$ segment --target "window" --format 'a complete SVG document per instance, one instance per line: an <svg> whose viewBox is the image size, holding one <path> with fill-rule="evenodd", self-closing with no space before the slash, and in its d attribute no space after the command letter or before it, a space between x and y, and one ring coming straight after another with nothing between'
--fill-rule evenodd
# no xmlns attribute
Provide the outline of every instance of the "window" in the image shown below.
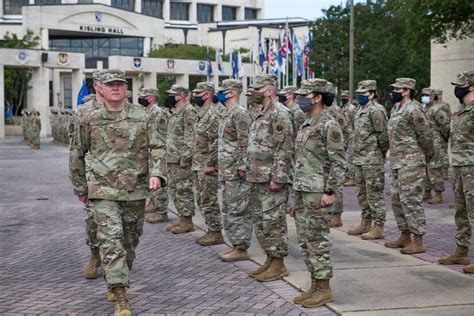
<svg viewBox="0 0 474 316"><path fill-rule="evenodd" d="M173 20L189 20L189 4L185 3L171 2L170 5L170 19Z"/></svg>
<svg viewBox="0 0 474 316"><path fill-rule="evenodd" d="M112 1L111 5L114 7L130 11L134 11L134 0L112 0Z"/></svg>
<svg viewBox="0 0 474 316"><path fill-rule="evenodd" d="M4 12L5 15L21 15L22 13L22 6L25 5L29 4L29 0L3 0L3 4Z"/></svg>
<svg viewBox="0 0 474 316"><path fill-rule="evenodd" d="M257 18L257 9L247 8L245 8L245 20L256 20Z"/></svg>
<svg viewBox="0 0 474 316"><path fill-rule="evenodd" d="M38 5L50 5L61 4L61 0L35 0L35 4Z"/></svg>
<svg viewBox="0 0 474 316"><path fill-rule="evenodd" d="M72 109L72 95L73 97L72 90L72 77L70 76L66 76L63 78L64 92L64 108L67 109Z"/></svg>
<svg viewBox="0 0 474 316"><path fill-rule="evenodd" d="M204 23L207 22L214 22L214 6L210 5L202 4L197 4L197 18L198 22Z"/></svg>
<svg viewBox="0 0 474 316"><path fill-rule="evenodd" d="M142 0L142 13L146 15L154 17L161 18L163 17L162 6L163 8L163 0Z"/></svg>
<svg viewBox="0 0 474 316"><path fill-rule="evenodd" d="M232 21L236 20L236 7L226 6L222 6L222 20L225 21Z"/></svg>
<svg viewBox="0 0 474 316"><path fill-rule="evenodd" d="M78 4L92 4L93 2L93 0L78 0Z"/></svg>

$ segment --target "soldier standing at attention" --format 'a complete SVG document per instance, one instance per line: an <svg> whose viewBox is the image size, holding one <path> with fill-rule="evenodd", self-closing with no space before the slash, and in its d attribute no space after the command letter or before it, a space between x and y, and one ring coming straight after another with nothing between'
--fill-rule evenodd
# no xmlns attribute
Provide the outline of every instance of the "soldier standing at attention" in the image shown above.
<svg viewBox="0 0 474 316"><path fill-rule="evenodd" d="M224 228L227 237L232 245L232 249L224 253L219 254L219 258L224 261L229 262L249 259L247 250L250 246L252 230L252 220L250 211L248 207L249 191L250 186L246 180L246 165L245 165L247 150L249 129L251 122L250 113L240 103L240 96L242 89L242 85L240 81L232 79L227 79L222 82L217 95L218 101L225 106L226 110L219 126L218 147L218 177L222 193L222 213Z"/></svg>
<svg viewBox="0 0 474 316"><path fill-rule="evenodd" d="M97 226L106 283L116 301L115 315L126 316L131 314L131 308L125 291L129 284L129 271L133 263L134 254L143 230L144 208L148 188L155 190L165 184L159 159L152 155L159 145L153 142L158 138L154 135L155 127L151 126L144 109L126 101L127 82L123 71L111 69L104 72L100 92L104 99L104 104L93 110L75 116L75 122L70 144L70 177L76 194L81 202L86 203L90 200L91 206ZM90 182L86 178L86 169L85 156L90 153ZM152 170L150 178L149 170ZM129 263L128 258L133 259Z"/></svg>
<svg viewBox="0 0 474 316"><path fill-rule="evenodd" d="M298 102L301 108L309 116L298 131L295 146L295 163L293 183L295 207L295 220L298 238L298 243L301 248L305 263L311 275L312 284L309 290L294 298L294 303L301 304L305 307L318 307L334 300L329 283L333 275L333 268L331 256L332 245L329 237L330 231L330 222L334 207L335 199L334 192L344 179L345 169L343 133L339 124L322 104L331 104L331 84L323 79L312 79L302 82L301 87L295 92L300 95ZM330 173L331 168L335 171Z"/></svg>
<svg viewBox="0 0 474 316"><path fill-rule="evenodd" d="M279 102L285 105L290 111L294 129L294 137L296 137L296 134L300 126L302 125L306 118L305 113L301 111L296 101L294 92L297 90L297 86L286 86L278 92L278 96Z"/></svg>
<svg viewBox="0 0 474 316"><path fill-rule="evenodd" d="M433 103L436 105L445 112L447 117L451 120L452 113L451 108L449 104L443 101L443 91L439 89L432 89L433 97ZM446 139L442 139L443 141L442 143L444 151L444 164L442 173L443 175L443 180L448 180L449 159L447 150L448 148L448 140Z"/></svg>
<svg viewBox="0 0 474 316"><path fill-rule="evenodd" d="M203 214L207 228L207 232L195 241L202 246L210 246L224 243L224 239L222 233L222 224L220 210L218 200L218 179L217 172L218 150L218 141L219 123L221 118L226 110L222 104L212 102L214 94L214 83L210 82L199 82L193 92L192 103L196 105L200 110L200 119L196 125L193 161L193 170L197 175L199 191L198 192L198 203L199 208Z"/></svg>
<svg viewBox="0 0 474 316"><path fill-rule="evenodd" d="M425 106L425 114L428 120L432 132L434 148L434 156L427 166L427 174L425 178L425 192L423 197L423 201L426 201L430 204L441 204L443 201L442 193L444 189L443 169L445 164L445 157L446 153L444 148L449 139L450 127L450 116L442 107L442 103L434 103L434 95L431 88L423 88L421 101ZM432 188L435 192L435 196L431 197L431 192Z"/></svg>
<svg viewBox="0 0 474 316"><path fill-rule="evenodd" d="M401 248L401 254L412 254L424 252L423 236L426 231L426 219L422 202L424 188L423 183L425 175L427 162L431 160L434 150L431 130L425 115L422 111L420 104L414 100L416 80L409 78L397 78L395 83L391 85L392 89L392 100L395 104L392 110L388 126L390 149L391 187L392 208L398 228L401 234L397 240L387 241L384 246L391 248ZM410 234L413 234L413 241Z"/></svg>
<svg viewBox="0 0 474 316"><path fill-rule="evenodd" d="M450 144L451 156L451 163L453 168L454 178L454 189L456 209L455 215L457 248L454 254L438 260L440 264L461 264L468 265L462 269L466 273L474 273L474 263L469 264L469 259L468 254L472 232L474 225L474 71L468 71L459 74L457 80L451 84L455 86L454 94L460 100L459 110L453 114L451 124Z"/></svg>
<svg viewBox="0 0 474 316"><path fill-rule="evenodd" d="M349 102L349 91L344 89L341 93L341 99L340 97L341 104L341 108L343 111L349 131L348 135L345 135L346 164L347 168L344 185L347 186L352 186L356 185L355 178L355 168L352 162L352 149L351 147L353 136L355 117L357 110L356 106Z"/></svg>
<svg viewBox="0 0 474 316"><path fill-rule="evenodd" d="M383 193L384 187L384 163L386 154L389 148L389 144L387 128L387 118L385 108L376 101L377 95L377 84L375 80L366 80L358 83L358 89L356 90L360 107L355 117L355 123L353 140L351 146L353 150L352 157L355 168L355 177L357 188L357 196L362 218L361 224L348 230L348 235L361 235L362 239L379 239L384 237L384 225L386 216ZM375 225L371 227L373 220Z"/></svg>
<svg viewBox="0 0 474 316"><path fill-rule="evenodd" d="M159 90L155 88L142 88L139 93L138 103L144 107L151 120L155 122L155 126L157 126L157 134L162 147L157 153L158 157L164 161L166 152L165 148L166 144L167 128L169 116L166 110L158 106L157 102L159 95ZM150 203L153 207L154 213L145 220L149 223L157 223L168 222L168 197L167 188L162 187L150 194ZM145 208L145 213L147 210L148 204Z"/></svg>
<svg viewBox="0 0 474 316"><path fill-rule="evenodd" d="M291 181L291 173L293 153L293 128L288 109L274 102L277 91L277 80L271 75L258 77L251 92L256 103L261 105L261 110L257 115L250 128L247 152L247 179L251 184L249 209L251 209L254 228L260 246L267 256L264 265L251 271L249 275L260 281L273 281L289 274L283 261L288 254L288 241L286 215L286 202L288 198L288 188Z"/></svg>
<svg viewBox="0 0 474 316"><path fill-rule="evenodd" d="M41 127L40 112L38 111L31 111L32 115L30 123L31 124L30 128L31 140L30 148L33 149L40 149L40 137Z"/></svg>
<svg viewBox="0 0 474 316"><path fill-rule="evenodd" d="M193 175L191 167L194 146L195 126L197 119L197 114L193 107L189 102L189 90L178 84L174 84L168 92L168 97L167 102L171 108L176 108L170 119L167 127L166 150L166 158L168 173L170 195L178 213L180 215L179 222L168 226L167 229L175 234L187 233L195 230L192 219L195 214L195 209L193 189Z"/></svg>

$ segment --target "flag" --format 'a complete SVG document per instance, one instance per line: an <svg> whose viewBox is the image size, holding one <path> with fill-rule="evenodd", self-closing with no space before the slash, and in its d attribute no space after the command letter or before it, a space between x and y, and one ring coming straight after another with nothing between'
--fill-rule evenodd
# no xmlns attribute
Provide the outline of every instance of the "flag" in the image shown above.
<svg viewBox="0 0 474 316"><path fill-rule="evenodd" d="M216 61L219 73L222 74L224 74L224 68L222 56L222 52L219 50L217 50L216 53Z"/></svg>
<svg viewBox="0 0 474 316"><path fill-rule="evenodd" d="M301 76L303 75L304 70L304 66L303 62L301 49L300 49L297 37L296 38L296 34L293 34L293 42L294 58L298 75Z"/></svg>
<svg viewBox="0 0 474 316"><path fill-rule="evenodd" d="M264 73L264 64L266 59L265 52L264 52L261 38L261 34L259 35L258 58L258 64L260 68L260 72Z"/></svg>
<svg viewBox="0 0 474 316"><path fill-rule="evenodd" d="M238 71L239 73L238 66L238 56L237 51L235 51L231 53L231 57L232 73L232 78L238 79Z"/></svg>
<svg viewBox="0 0 474 316"><path fill-rule="evenodd" d="M283 37L283 41L282 44L281 49L283 56L284 57L285 57L289 54L293 53L293 42L291 38L291 33L288 26L288 21L286 21Z"/></svg>
<svg viewBox="0 0 474 316"><path fill-rule="evenodd" d="M86 82L84 79L81 87L78 93L77 100L77 105L78 107L82 105L84 99L89 93L87 87Z"/></svg>
<svg viewBox="0 0 474 316"><path fill-rule="evenodd" d="M207 76L212 76L213 74L213 72L211 60L211 55L209 50L207 50Z"/></svg>
<svg viewBox="0 0 474 316"><path fill-rule="evenodd" d="M274 41L272 40L269 45L268 63L269 67L269 73L274 73L275 64L275 56L274 45Z"/></svg>
<svg viewBox="0 0 474 316"><path fill-rule="evenodd" d="M242 78L244 75L244 69L242 60L240 50L237 53L237 71L238 79Z"/></svg>
<svg viewBox="0 0 474 316"><path fill-rule="evenodd" d="M7 101L6 100L7 104L7 109L5 117L6 119L10 119L13 118L13 106Z"/></svg>
<svg viewBox="0 0 474 316"><path fill-rule="evenodd" d="M283 54L281 37L279 34L278 43L278 47L279 45L277 52L278 52L277 56L278 68L278 72L280 72L283 74L287 73L286 72L286 54ZM278 75L277 72L276 74Z"/></svg>

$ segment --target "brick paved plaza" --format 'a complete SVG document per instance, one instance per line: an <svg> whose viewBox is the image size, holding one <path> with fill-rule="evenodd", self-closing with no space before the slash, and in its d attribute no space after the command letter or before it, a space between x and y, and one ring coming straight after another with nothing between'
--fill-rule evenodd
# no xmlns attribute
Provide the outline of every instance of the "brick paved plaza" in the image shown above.
<svg viewBox="0 0 474 316"><path fill-rule="evenodd" d="M163 314L174 315L331 315L338 313L349 315L474 315L474 277L461 273L462 266L443 267L435 263L438 258L454 250L454 210L448 209L446 205L452 201L452 192L448 185L445 203L437 206L425 205L428 219L427 252L416 256L401 255L398 251L382 247L383 241L372 242L349 236L343 232L360 220L354 188L345 188L345 200L344 227L332 232L334 244L335 277L332 283L336 300L328 306L312 310L292 304L291 299L300 289L308 287L309 279L297 245L293 220L289 217L290 255L286 261L291 275L284 281L260 283L247 276L247 271L257 265L252 261L237 263L223 263L217 257L218 252L225 250L227 246L199 247L193 240L203 232L197 229L193 234L173 235L165 231L165 225L145 223L145 231L138 248L137 259L131 274L131 286L129 293L134 314L149 315ZM42 139L42 150L33 151L16 139L0 140L0 250L1 256L0 315L38 314L61 315L69 314L90 315L113 314L114 305L105 299L106 289L104 279L88 280L83 278L83 268L88 256L84 233L84 211L72 192L68 177L68 149L52 144L50 139ZM386 238L394 238L398 233L392 215L388 196L386 196L388 215ZM253 261L262 262L264 257L255 241L250 251ZM196 224L202 228L202 217L196 216ZM474 262L474 250L469 256Z"/></svg>

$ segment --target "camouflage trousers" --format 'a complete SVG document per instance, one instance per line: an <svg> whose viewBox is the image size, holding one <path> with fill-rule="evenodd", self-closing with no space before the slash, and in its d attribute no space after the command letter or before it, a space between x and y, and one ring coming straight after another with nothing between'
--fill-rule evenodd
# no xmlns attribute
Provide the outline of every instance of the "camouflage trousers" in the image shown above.
<svg viewBox="0 0 474 316"><path fill-rule="evenodd" d="M212 174L206 175L203 170L195 171L197 174L197 204L199 208L203 215L206 224L209 231L222 231L222 226L220 209L218 201L218 179L216 171Z"/></svg>
<svg viewBox="0 0 474 316"><path fill-rule="evenodd" d="M168 210L168 192L167 187L164 187L152 192L151 193L151 198L156 209L155 212L157 214L167 214Z"/></svg>
<svg viewBox="0 0 474 316"><path fill-rule="evenodd" d="M239 246L246 249L250 247L252 231L252 217L251 212L248 206L249 202L249 194L250 186L248 182L244 180L231 180L227 181L221 181L220 185L222 193L222 216L224 227L224 231L232 246Z"/></svg>
<svg viewBox="0 0 474 316"><path fill-rule="evenodd" d="M171 199L175 205L176 209L180 216L195 216L195 209L193 187L193 172L190 167L186 168L180 167L180 164L172 163L168 163L168 180L169 194Z"/></svg>
<svg viewBox="0 0 474 316"><path fill-rule="evenodd" d="M346 178L351 179L355 179L356 167L352 162L352 153L353 151L352 146L349 146L346 151L346 156L345 154L347 169L345 175Z"/></svg>
<svg viewBox="0 0 474 316"><path fill-rule="evenodd" d="M442 172L444 167L444 163L443 161L443 165L434 167L429 165L426 169L426 175L424 179L424 186L426 191L430 191L433 190L437 192L441 192L445 190L444 181Z"/></svg>
<svg viewBox="0 0 474 316"><path fill-rule="evenodd" d="M288 233L286 217L286 210L288 195L288 186L284 185L279 191L271 191L269 182L263 183L251 183L249 207L251 211L253 224L256 236L262 250L268 255L272 257L282 258L288 255Z"/></svg>
<svg viewBox="0 0 474 316"><path fill-rule="evenodd" d="M463 246L469 247L473 228L474 228L474 164L473 166L453 167L454 175L454 191L456 207L455 217L455 221L457 229L456 236L457 244Z"/></svg>
<svg viewBox="0 0 474 316"><path fill-rule="evenodd" d="M333 213L336 214L342 214L343 212L343 190L341 186L335 188L334 192L335 200L335 206L333 209ZM334 168L332 167L331 166L330 173L333 177L334 175Z"/></svg>
<svg viewBox="0 0 474 316"><path fill-rule="evenodd" d="M109 289L119 286L129 286L129 266L131 267L135 258L135 250L139 242L139 237L143 234L144 214L145 200L127 201L91 200L91 207L94 215L94 219L97 224L97 236L100 243L100 249L105 279Z"/></svg>
<svg viewBox="0 0 474 316"><path fill-rule="evenodd" d="M92 211L91 203L90 202L85 205L86 217L85 221L86 225L86 244L91 248L97 248L101 245L98 241L97 234L97 225L94 219L93 209Z"/></svg>
<svg viewBox="0 0 474 316"><path fill-rule="evenodd" d="M315 279L322 280L326 280L332 278L333 274L332 253L332 245L329 237L330 233L330 222L333 212L334 205L326 207L320 207L320 201L323 193L294 191L295 211L295 220L298 242L301 249L304 260L308 270Z"/></svg>
<svg viewBox="0 0 474 316"><path fill-rule="evenodd" d="M400 169L391 169L391 192L392 208L397 225L400 232L412 233L418 235L423 235L426 231L426 219L422 202L424 189L423 182L425 176L426 166L407 166Z"/></svg>
<svg viewBox="0 0 474 316"><path fill-rule="evenodd" d="M359 165L355 166L355 180L357 188L357 197L359 206L361 209L361 217L374 220L375 224L383 226L385 222L386 215L384 199L384 164L379 164L377 165Z"/></svg>

